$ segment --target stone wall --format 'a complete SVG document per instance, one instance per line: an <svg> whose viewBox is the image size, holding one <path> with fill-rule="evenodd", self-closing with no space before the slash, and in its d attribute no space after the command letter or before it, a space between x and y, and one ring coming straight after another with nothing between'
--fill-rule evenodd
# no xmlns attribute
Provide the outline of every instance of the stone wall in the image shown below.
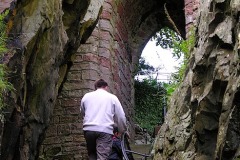
<svg viewBox="0 0 240 160"><path fill-rule="evenodd" d="M240 137L239 130L240 126L239 111L240 107L239 102L239 44L240 40L238 35L240 35L239 28L239 1L229 1L225 0L217 1L209 0L211 1L201 1L196 21L197 30L195 34L196 44L192 49L191 56L184 80L179 88L174 94L171 100L165 122L161 128L154 147L155 159L170 159L199 160L226 159L231 160L240 158Z"/></svg>
<svg viewBox="0 0 240 160"><path fill-rule="evenodd" d="M97 24L91 35L85 43L81 45L76 54L71 58L73 64L69 71L65 82L63 85L62 90L58 97L58 102L54 109L54 115L52 119L52 123L47 132L45 140L42 147L43 148L42 152L49 157L49 153L56 157L65 157L74 154L74 159L82 159L86 158L86 148L85 139L83 138L82 123L82 118L79 112L79 104L83 95L88 92L94 90L94 83L97 79L102 78L108 82L111 92L118 96L123 106L130 124L130 130L133 125L132 119L133 113L132 98L133 94L131 77L132 67L127 53L123 39L128 39L119 32L123 32L123 25L121 20L117 20L119 15L117 15L117 8L116 4L110 1L105 1L100 19ZM58 142L53 140L58 136Z"/></svg>

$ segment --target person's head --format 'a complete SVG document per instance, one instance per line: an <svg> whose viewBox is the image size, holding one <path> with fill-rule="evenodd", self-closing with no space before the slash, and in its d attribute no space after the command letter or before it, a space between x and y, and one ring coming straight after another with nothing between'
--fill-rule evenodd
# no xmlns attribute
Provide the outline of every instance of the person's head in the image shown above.
<svg viewBox="0 0 240 160"><path fill-rule="evenodd" d="M114 126L113 129L113 134L118 134L118 127Z"/></svg>
<svg viewBox="0 0 240 160"><path fill-rule="evenodd" d="M113 133L115 137L120 137L121 135L119 132L118 127L114 126L113 129Z"/></svg>
<svg viewBox="0 0 240 160"><path fill-rule="evenodd" d="M108 83L102 79L100 79L96 81L94 85L95 87L95 89L103 88L104 90L107 86L108 88Z"/></svg>

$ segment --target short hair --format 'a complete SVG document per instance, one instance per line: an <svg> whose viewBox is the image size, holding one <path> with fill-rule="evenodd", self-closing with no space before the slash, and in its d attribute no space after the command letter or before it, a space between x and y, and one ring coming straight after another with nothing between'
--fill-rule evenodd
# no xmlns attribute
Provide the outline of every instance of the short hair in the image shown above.
<svg viewBox="0 0 240 160"><path fill-rule="evenodd" d="M95 89L107 87L105 86L108 86L108 83L102 79L100 79L96 81L94 85L95 87Z"/></svg>
<svg viewBox="0 0 240 160"><path fill-rule="evenodd" d="M113 132L114 134L118 132L118 127L114 126L113 128Z"/></svg>

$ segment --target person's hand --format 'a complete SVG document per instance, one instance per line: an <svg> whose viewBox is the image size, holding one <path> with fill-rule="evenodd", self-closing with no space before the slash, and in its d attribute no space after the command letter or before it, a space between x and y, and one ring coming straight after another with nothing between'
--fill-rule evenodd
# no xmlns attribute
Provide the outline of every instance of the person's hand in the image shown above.
<svg viewBox="0 0 240 160"><path fill-rule="evenodd" d="M127 138L130 139L130 135L128 131L125 132Z"/></svg>

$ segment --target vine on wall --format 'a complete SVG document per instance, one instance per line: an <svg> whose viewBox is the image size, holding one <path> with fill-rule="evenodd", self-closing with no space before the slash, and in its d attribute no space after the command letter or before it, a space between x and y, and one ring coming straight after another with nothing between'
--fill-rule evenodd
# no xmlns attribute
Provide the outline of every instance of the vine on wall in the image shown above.
<svg viewBox="0 0 240 160"><path fill-rule="evenodd" d="M153 79L145 79L141 81L139 81L135 80L135 119L138 124L143 128L146 128L148 132L153 132L154 126L155 126L160 123L163 123L163 113L165 93L166 92L161 83Z"/></svg>
<svg viewBox="0 0 240 160"><path fill-rule="evenodd" d="M8 83L7 76L6 66L3 62L4 53L7 51L6 42L7 38L6 31L6 22L5 24L4 19L8 13L8 11L6 11L1 14L0 15L0 63L1 61L0 66L0 120L3 120L3 116L2 111L5 106L4 101L4 94L8 91L14 88L13 87L9 82Z"/></svg>

